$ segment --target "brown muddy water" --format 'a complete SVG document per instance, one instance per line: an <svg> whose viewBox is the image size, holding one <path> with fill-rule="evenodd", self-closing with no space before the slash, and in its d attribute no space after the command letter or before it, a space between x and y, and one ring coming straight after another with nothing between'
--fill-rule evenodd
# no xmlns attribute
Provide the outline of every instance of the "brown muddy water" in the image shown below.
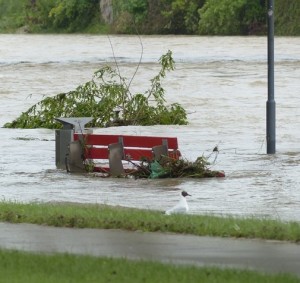
<svg viewBox="0 0 300 283"><path fill-rule="evenodd" d="M24 202L64 202L97 203L151 209L165 210L177 201L180 190L186 190L193 196L189 198L190 213L269 217L278 219L300 221L300 99L300 38L283 37L275 39L275 97L277 105L277 154L266 155L266 135L267 67L267 39L263 37L200 37L178 36L142 36L143 58L132 85L132 91L144 91L148 88L150 79L157 74L159 57L171 49L176 63L176 70L168 74L164 82L167 102L180 102L188 112L189 126L120 127L116 128L96 129L94 132L139 135L151 135L178 136L180 149L185 159L194 160L199 156L210 156L213 170L225 170L226 178L142 180L106 179L89 176L68 174L55 168L55 152L54 131L45 129L22 130L0 128L0 199ZM106 64L115 64L111 44L122 75L130 79L136 70L142 49L138 37L130 36L51 35L0 35L0 123L1 127L44 97L72 90L78 85L91 79L94 71ZM218 144L219 152L217 158L211 151Z"/></svg>

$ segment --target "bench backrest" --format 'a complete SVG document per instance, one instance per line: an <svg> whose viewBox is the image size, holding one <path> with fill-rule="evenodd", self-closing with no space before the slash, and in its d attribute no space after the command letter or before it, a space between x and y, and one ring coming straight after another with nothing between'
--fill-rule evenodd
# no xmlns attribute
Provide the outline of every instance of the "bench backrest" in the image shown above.
<svg viewBox="0 0 300 283"><path fill-rule="evenodd" d="M178 148L178 142L176 137L164 137L142 136L116 135L96 134L74 134L74 141L82 139L84 143L85 147L85 159L109 159L109 151L108 146L112 144L119 143L123 144L124 155L124 159L136 160L140 160L145 157L151 159L153 158L153 147L163 145L167 147L168 153L170 157L178 159L180 155Z"/></svg>

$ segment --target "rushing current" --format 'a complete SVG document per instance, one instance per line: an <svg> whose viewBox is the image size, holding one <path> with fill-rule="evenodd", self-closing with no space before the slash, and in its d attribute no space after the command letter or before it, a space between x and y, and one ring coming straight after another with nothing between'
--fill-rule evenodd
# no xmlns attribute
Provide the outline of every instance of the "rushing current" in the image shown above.
<svg viewBox="0 0 300 283"><path fill-rule="evenodd" d="M2 200L24 202L68 202L116 205L149 209L164 210L171 207L177 202L182 189L193 195L188 199L190 213L244 216L253 216L300 221L300 74L300 37L275 37L275 89L276 111L276 155L266 155L267 53L267 37L207 37L185 36L126 36L62 35L0 35L0 195ZM173 51L176 69L168 74L163 82L168 103L178 102L188 111L188 126L135 126L95 129L93 132L138 135L177 136L183 157L192 161L203 155L209 159L212 170L225 170L226 178L142 180L103 178L68 173L55 167L55 130L43 129L7 129L2 127L6 122L10 122L31 106L45 97L72 90L92 78L94 72L106 64L119 66L122 76L133 80L131 92L143 92L149 88L151 78L159 71L158 59L169 50ZM218 155L211 150L217 145L219 149Z"/></svg>

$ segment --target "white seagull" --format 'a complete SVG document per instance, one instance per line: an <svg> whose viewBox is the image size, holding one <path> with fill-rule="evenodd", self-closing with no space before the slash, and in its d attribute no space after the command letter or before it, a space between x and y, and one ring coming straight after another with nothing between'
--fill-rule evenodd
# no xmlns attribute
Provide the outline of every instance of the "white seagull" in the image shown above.
<svg viewBox="0 0 300 283"><path fill-rule="evenodd" d="M187 213L189 209L186 199L186 196L192 196L185 191L182 191L181 193L179 202L172 208L168 209L165 213L167 215L176 214L180 214Z"/></svg>

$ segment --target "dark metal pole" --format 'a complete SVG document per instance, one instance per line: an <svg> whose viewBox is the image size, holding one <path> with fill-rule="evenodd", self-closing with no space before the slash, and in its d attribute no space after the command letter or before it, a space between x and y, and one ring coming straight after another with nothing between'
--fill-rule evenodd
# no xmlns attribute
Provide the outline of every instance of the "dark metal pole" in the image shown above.
<svg viewBox="0 0 300 283"><path fill-rule="evenodd" d="M276 105L274 97L274 0L268 0L268 100L266 104L266 117L267 121L266 125L267 133L267 154L274 154L276 151Z"/></svg>

